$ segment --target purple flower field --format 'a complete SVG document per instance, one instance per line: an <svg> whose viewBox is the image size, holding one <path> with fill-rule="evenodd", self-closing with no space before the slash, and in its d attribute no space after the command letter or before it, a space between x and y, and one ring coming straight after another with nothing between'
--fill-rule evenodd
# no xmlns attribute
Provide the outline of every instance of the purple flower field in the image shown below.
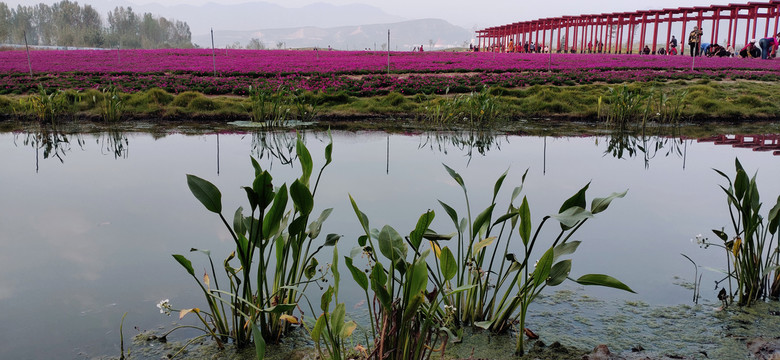
<svg viewBox="0 0 780 360"><path fill-rule="evenodd" d="M596 83L616 83L628 81L661 81L696 78L777 80L780 73L780 60L725 58L696 58L693 71L691 56L592 54L509 54L450 52L390 52L391 75L387 75L387 53L377 52L249 50L217 50L214 59L210 49L154 50L31 51L31 61L34 78L30 78L26 53L22 51L0 51L0 94L25 93L43 83L44 87L81 90L114 84L124 91L136 91L157 87L176 93L191 90L212 94L245 94L250 85L274 89L280 86L316 91L345 91L354 95L367 96L395 91L407 94L424 93L466 92L485 85L513 87L540 84L570 85ZM215 61L217 76L213 76Z"/></svg>

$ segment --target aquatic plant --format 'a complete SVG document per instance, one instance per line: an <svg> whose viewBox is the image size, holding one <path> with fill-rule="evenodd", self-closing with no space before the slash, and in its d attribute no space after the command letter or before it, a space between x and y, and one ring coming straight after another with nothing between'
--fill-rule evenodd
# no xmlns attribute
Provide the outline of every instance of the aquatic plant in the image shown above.
<svg viewBox="0 0 780 360"><path fill-rule="evenodd" d="M443 320L444 314L440 307L445 298L439 295L452 296L466 290L468 287L443 289L438 282L433 290L428 291L428 282L433 270L427 261L431 249L423 249L423 237L436 236L428 229L435 216L434 211L428 211L420 217L414 230L407 237L402 237L395 229L388 225L383 226L381 230L370 228L369 217L360 210L355 200L350 195L350 201L364 233L358 238L359 247L353 250L352 256L343 258L355 282L364 291L369 310L373 343L373 351L370 345L367 351L372 359L428 359L435 352L443 352L448 338L455 338ZM354 264L353 256L364 253L369 259L367 269L361 270ZM447 271L451 271L455 263L447 263ZM377 255L377 248L382 258Z"/></svg>
<svg viewBox="0 0 780 360"><path fill-rule="evenodd" d="M270 128L284 126L290 116L290 108L287 103L288 91L281 86L274 91L263 88L254 88L250 86L249 91L249 96L251 107L250 113L253 122L263 122Z"/></svg>
<svg viewBox="0 0 780 360"><path fill-rule="evenodd" d="M526 196L519 207L513 203L522 191L525 178L524 174L520 185L513 190L506 211L493 221L497 205L496 200L507 174L503 174L495 181L491 204L473 218L467 187L463 179L457 172L445 165L447 172L461 186L465 199L466 217L461 218L453 207L440 201L456 229L457 239L454 252L447 246L441 247L439 258L441 271L433 275L434 281L443 292L445 305L455 307L454 315L461 326L476 326L496 332L508 331L516 321L520 330L516 351L519 355L524 353L523 332L528 307L547 286L557 286L567 279L572 265L572 260L560 258L572 254L582 242L570 240L575 232L589 219L606 209L614 199L624 197L627 191L592 200L590 210L587 209L586 193L589 183L563 203L557 214L545 216L535 230L531 222L531 209ZM598 274L587 274L573 281L583 285L600 285L633 292L628 286L610 276ZM544 245L540 240L541 231L548 219L556 219L560 224L560 231L554 239ZM520 256L509 252L511 239L516 231L523 242L523 252ZM462 293L448 294L447 289L465 289ZM533 265L531 263L540 249L544 252ZM438 239L434 238L430 244L435 248L439 248Z"/></svg>
<svg viewBox="0 0 780 360"><path fill-rule="evenodd" d="M503 113L495 95L491 94L489 87L483 86L481 90L472 92L468 94L463 94L450 97L446 97L449 92L449 86L445 91L443 98L432 101L429 100L423 111L423 120L432 122L435 125L444 125L453 123L458 124L465 123L474 126L483 126L500 119Z"/></svg>
<svg viewBox="0 0 780 360"><path fill-rule="evenodd" d="M109 122L115 122L120 120L124 111L125 105L116 86L112 86L104 87L101 91L103 96L100 100L100 113L104 121ZM97 97L93 95L93 102L98 103Z"/></svg>
<svg viewBox="0 0 780 360"><path fill-rule="evenodd" d="M18 101L20 106L14 108L17 114L28 114L33 116L38 120L42 122L49 122L54 124L58 117L66 113L69 106L68 100L61 90L50 91L39 84L37 93L31 95Z"/></svg>
<svg viewBox="0 0 780 360"><path fill-rule="evenodd" d="M723 230L712 230L723 242L719 247L726 251L728 268L727 273L729 288L727 295L730 303L737 296L737 304L741 306L753 304L757 300L769 297L776 298L780 295L780 247L774 238L780 227L780 195L775 204L765 216L760 214L762 205L755 174L750 178L739 161L735 159L735 175L733 179L720 170L714 170L728 181L728 187L720 186L727 196L727 202L733 231L730 235ZM732 278L738 288L732 289Z"/></svg>
<svg viewBox="0 0 780 360"><path fill-rule="evenodd" d="M610 87L607 92L605 102L606 104L603 109L600 106L599 113L605 120L608 125L615 126L621 128L638 119L643 112L642 106L645 105L649 95L643 94L640 89L629 89L626 85L616 88ZM643 114L647 115L647 106Z"/></svg>
<svg viewBox="0 0 780 360"><path fill-rule="evenodd" d="M211 266L211 276L207 272L201 279L196 276L190 260L179 254L173 256L197 282L208 304L208 311L194 308L187 312L196 314L205 323L204 330L220 345L232 340L240 348L254 342L258 357L263 358L266 342L278 342L285 334L294 318L292 314L308 284L314 281L318 262L315 256L323 247L335 245L341 236L330 234L318 246L313 243L319 237L323 223L333 209L325 209L318 218L310 222L317 188L324 170L332 161L332 140L325 149L325 162L312 185L311 180L313 164L309 151L299 137L296 148L302 175L288 186L274 187L271 174L261 168L258 162L252 158L255 175L252 185L243 187L248 199L250 214L245 216L240 206L236 211L231 225L222 213L221 193L218 188L208 181L193 175L187 175L187 183L192 193L207 210L217 214L235 242L235 249L222 263L228 283L225 287L219 285L215 268L209 251L193 249L205 253ZM239 261L238 267L232 264L235 258ZM288 206L288 200L292 200L292 207Z"/></svg>

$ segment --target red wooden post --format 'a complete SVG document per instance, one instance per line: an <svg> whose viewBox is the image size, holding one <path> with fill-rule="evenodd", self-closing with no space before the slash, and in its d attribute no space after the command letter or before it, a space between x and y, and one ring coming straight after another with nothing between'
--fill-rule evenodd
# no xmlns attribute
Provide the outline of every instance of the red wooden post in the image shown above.
<svg viewBox="0 0 780 360"><path fill-rule="evenodd" d="M673 12L670 10L668 13L668 23L667 30L666 43L665 48L668 55L670 51L670 50L671 32L673 16Z"/></svg>
<svg viewBox="0 0 780 360"><path fill-rule="evenodd" d="M652 48L652 53L655 54L656 52L657 41L658 31L660 16L660 12L656 12L655 15L654 26Z"/></svg>

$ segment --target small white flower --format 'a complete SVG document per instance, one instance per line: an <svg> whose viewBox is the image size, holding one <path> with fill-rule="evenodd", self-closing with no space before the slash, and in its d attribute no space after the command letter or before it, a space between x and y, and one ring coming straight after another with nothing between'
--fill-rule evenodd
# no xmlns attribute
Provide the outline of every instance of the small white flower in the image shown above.
<svg viewBox="0 0 780 360"><path fill-rule="evenodd" d="M169 301L169 299L164 299L159 302L156 306L160 309L160 313L169 316L171 315L171 305Z"/></svg>

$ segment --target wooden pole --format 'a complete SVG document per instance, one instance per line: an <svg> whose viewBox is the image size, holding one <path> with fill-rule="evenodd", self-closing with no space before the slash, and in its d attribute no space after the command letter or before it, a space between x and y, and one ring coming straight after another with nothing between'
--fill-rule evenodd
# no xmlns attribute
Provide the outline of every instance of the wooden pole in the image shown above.
<svg viewBox="0 0 780 360"><path fill-rule="evenodd" d="M215 53L214 36L213 27L211 30L212 54L213 62L213 71L215 78L216 76L216 62Z"/></svg>
<svg viewBox="0 0 780 360"><path fill-rule="evenodd" d="M26 38L26 31L23 31L23 35L25 43L26 51L27 55L28 65L31 79L33 76L33 74L31 66L31 60L30 55L28 42Z"/></svg>
<svg viewBox="0 0 780 360"><path fill-rule="evenodd" d="M388 29L388 36L387 45L388 43L387 50L387 70L388 76L390 73L390 29Z"/></svg>

